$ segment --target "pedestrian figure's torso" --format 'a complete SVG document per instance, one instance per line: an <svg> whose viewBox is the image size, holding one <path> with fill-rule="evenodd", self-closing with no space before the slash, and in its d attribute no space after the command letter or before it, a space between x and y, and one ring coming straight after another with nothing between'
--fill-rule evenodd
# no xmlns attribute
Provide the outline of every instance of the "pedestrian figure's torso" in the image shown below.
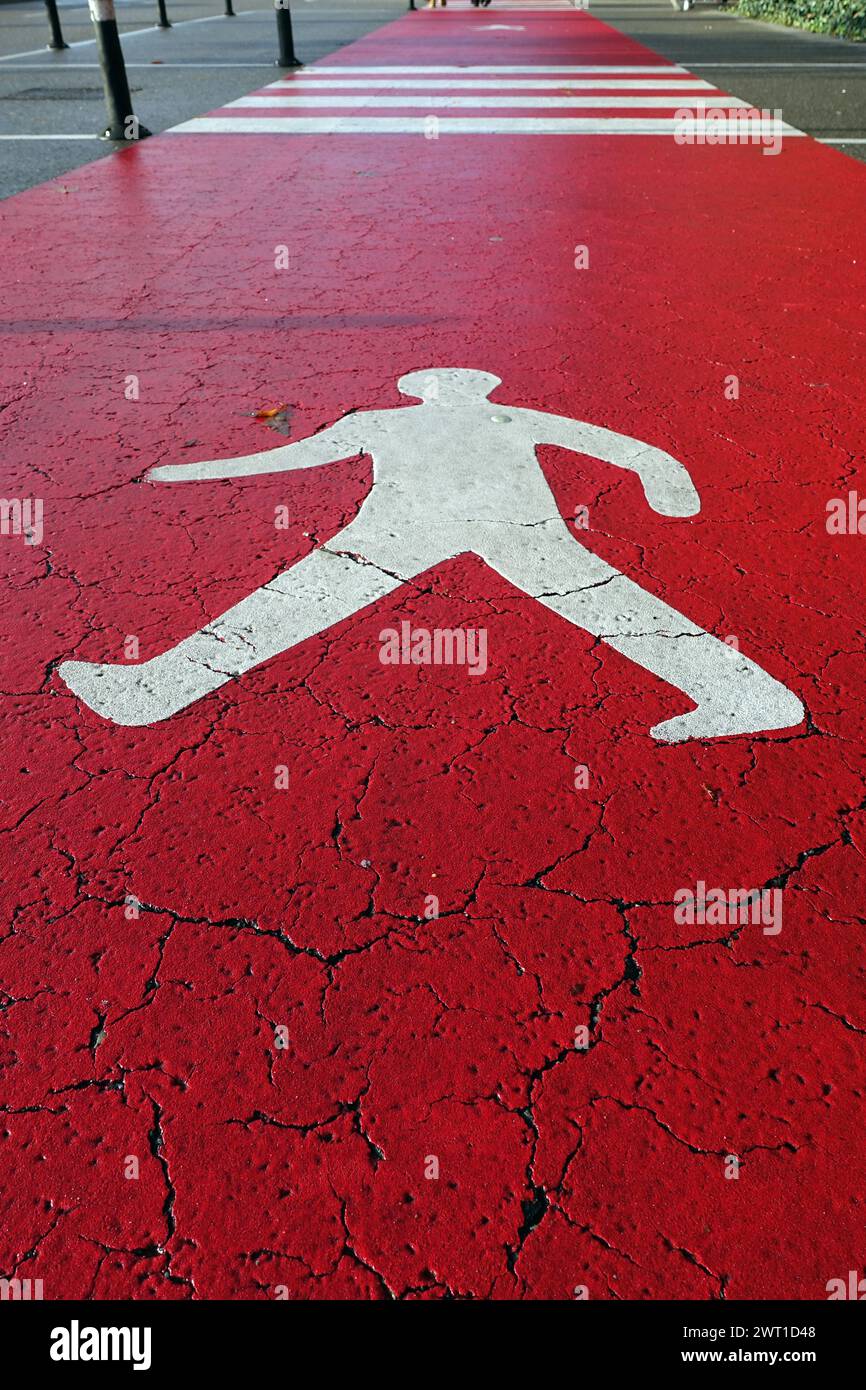
<svg viewBox="0 0 866 1390"><path fill-rule="evenodd" d="M465 532L473 522L530 523L557 517L557 506L536 456L533 434L534 412L502 407L485 400L481 405L461 406L430 404L386 412L370 412L359 424L363 431L363 449L373 457L374 487L362 507L362 514L386 516L389 530L453 524Z"/></svg>

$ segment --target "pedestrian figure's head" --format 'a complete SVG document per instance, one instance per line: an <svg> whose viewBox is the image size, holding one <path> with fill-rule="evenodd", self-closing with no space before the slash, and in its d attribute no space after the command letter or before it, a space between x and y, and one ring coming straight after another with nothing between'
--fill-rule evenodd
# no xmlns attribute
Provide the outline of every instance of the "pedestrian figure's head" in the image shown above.
<svg viewBox="0 0 866 1390"><path fill-rule="evenodd" d="M396 383L401 394L419 398L425 402L460 405L483 401L501 383L501 379L490 373L470 369L452 368L431 368L403 375Z"/></svg>

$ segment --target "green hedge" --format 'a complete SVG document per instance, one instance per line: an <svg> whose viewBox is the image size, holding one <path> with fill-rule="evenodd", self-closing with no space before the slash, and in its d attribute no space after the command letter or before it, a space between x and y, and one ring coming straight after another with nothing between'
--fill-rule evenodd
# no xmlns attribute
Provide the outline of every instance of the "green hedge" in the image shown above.
<svg viewBox="0 0 866 1390"><path fill-rule="evenodd" d="M866 39L866 0L739 0L738 12L747 17L772 21L830 34L849 39Z"/></svg>

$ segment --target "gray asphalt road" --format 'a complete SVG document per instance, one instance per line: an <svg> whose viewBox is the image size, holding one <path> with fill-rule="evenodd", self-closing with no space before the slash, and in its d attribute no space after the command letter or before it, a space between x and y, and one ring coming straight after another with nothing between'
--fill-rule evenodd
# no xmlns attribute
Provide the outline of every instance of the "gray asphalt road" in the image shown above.
<svg viewBox="0 0 866 1390"><path fill-rule="evenodd" d="M866 46L744 20L706 5L684 15L657 0L611 0L591 6L594 15L758 107L781 110L786 121L866 161ZM103 121L103 97L87 8L76 0L60 0L61 21L70 48L57 54L46 49L47 29L44 6L36 0L0 4L0 193L3 197L111 152L96 136ZM223 17L223 0L166 0L173 28L155 29L156 0L116 0L136 114L149 129L159 131L264 85L273 76L276 41L272 0L235 0L237 18ZM307 62L319 58L404 12L407 0L295 0L292 9L298 54Z"/></svg>
<svg viewBox="0 0 866 1390"><path fill-rule="evenodd" d="M866 45L744 19L712 5L703 5L684 15L659 0L613 0L609 3L593 3L590 10L597 17L717 85L765 110L781 110L785 121L861 160L866 160Z"/></svg>
<svg viewBox="0 0 866 1390"><path fill-rule="evenodd" d="M29 0L25 3L0 4L0 195L6 196L112 152L113 146L96 138L104 119L104 102L87 4L59 2L64 37L71 47L60 53L43 48L48 35L44 6ZM144 125L155 133L265 85L278 75L274 63L277 47L273 0L234 0L236 18L225 18L223 0L165 0L173 28L155 29L156 0L115 0L135 112ZM292 10L297 52L307 62L321 57L405 12L407 0L295 0Z"/></svg>

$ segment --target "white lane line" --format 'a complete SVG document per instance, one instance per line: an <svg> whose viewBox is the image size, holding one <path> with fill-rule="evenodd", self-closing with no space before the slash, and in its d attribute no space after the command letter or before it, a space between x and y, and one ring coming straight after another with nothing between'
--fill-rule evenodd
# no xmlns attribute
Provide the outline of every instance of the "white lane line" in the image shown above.
<svg viewBox="0 0 866 1390"><path fill-rule="evenodd" d="M189 68L194 70L223 68L242 69L262 69L273 71L274 63L211 63L157 62L139 63L127 61L124 66L128 69L151 69L155 68L178 69ZM29 72L46 71L61 72L65 75L79 71L100 70L100 64L84 62L68 62L59 58L58 62L10 64L3 70L8 71Z"/></svg>
<svg viewBox="0 0 866 1390"><path fill-rule="evenodd" d="M695 96L622 95L550 96L517 95L491 96L422 94L392 95L273 95L245 96L226 103L222 109L247 108L280 108L287 111L300 108L366 108L485 109L494 108L557 109L577 108L594 109L696 109L700 111L711 109L749 107L749 103L739 98L704 94Z"/></svg>
<svg viewBox="0 0 866 1390"><path fill-rule="evenodd" d="M37 140L41 141L50 140L99 140L99 136L92 132L87 134L71 134L67 133L47 134L42 133L36 134L0 134L0 140L4 141L27 140ZM110 142L105 142L107 147Z"/></svg>
<svg viewBox="0 0 866 1390"><path fill-rule="evenodd" d="M672 80L607 78L553 79L512 78L499 80L490 78L415 78L411 79L355 78L351 79L319 78L313 72L279 79L269 86L283 89L300 88L304 90L337 89L374 89L401 90L405 89L444 90L450 89L467 90L562 90L595 90L602 89L650 91L655 90L688 91L693 90L716 91L713 84L698 78Z"/></svg>
<svg viewBox="0 0 866 1390"><path fill-rule="evenodd" d="M34 56L44 56L47 46L43 44L40 48L16 53L0 57L0 63L7 63L20 58ZM202 23L226 18L225 14L217 14L198 17L193 19L172 22L172 28L176 29L188 25ZM152 25L145 28L121 33L121 39L123 43L132 38L147 34L152 35L158 31L158 26ZM95 44L96 38L75 41L67 46L70 50ZM234 16L239 18L247 15L267 13L262 11L238 11ZM56 67L66 70L73 64L58 63Z"/></svg>
<svg viewBox="0 0 866 1390"><path fill-rule="evenodd" d="M853 61L849 62L810 62L806 61L796 62L738 62L728 63L695 61L694 66L701 69L723 69L727 70L740 69L805 69L814 68L831 69L835 68L861 70L866 74L866 63Z"/></svg>
<svg viewBox="0 0 866 1390"><path fill-rule="evenodd" d="M586 75L605 74L642 75L647 74L692 76L688 69L665 63L645 66L629 65L622 66L544 65L478 65L474 66L446 65L425 66L421 65L355 66L344 65L338 66L315 65L309 69L309 73L299 74L292 80L305 80L306 76L317 77L322 74L337 75L453 74L458 75L486 74L495 76L517 74L543 74Z"/></svg>
<svg viewBox="0 0 866 1390"><path fill-rule="evenodd" d="M426 134L429 117L219 117L196 118L173 127L169 133L192 134L270 134L287 135L310 134ZM675 118L628 118L624 117L570 118L512 117L478 118L438 117L438 131L442 134L567 134L672 135L682 129L682 121ZM732 118L724 121L694 120L688 130L692 137L708 134L740 137L729 143L744 143L744 122ZM747 129L750 140L756 142L760 136L802 136L803 132L769 118L748 122Z"/></svg>
<svg viewBox="0 0 866 1390"><path fill-rule="evenodd" d="M833 145L857 145L866 144L866 138L861 137L851 138L816 137L818 143L823 143Z"/></svg>

